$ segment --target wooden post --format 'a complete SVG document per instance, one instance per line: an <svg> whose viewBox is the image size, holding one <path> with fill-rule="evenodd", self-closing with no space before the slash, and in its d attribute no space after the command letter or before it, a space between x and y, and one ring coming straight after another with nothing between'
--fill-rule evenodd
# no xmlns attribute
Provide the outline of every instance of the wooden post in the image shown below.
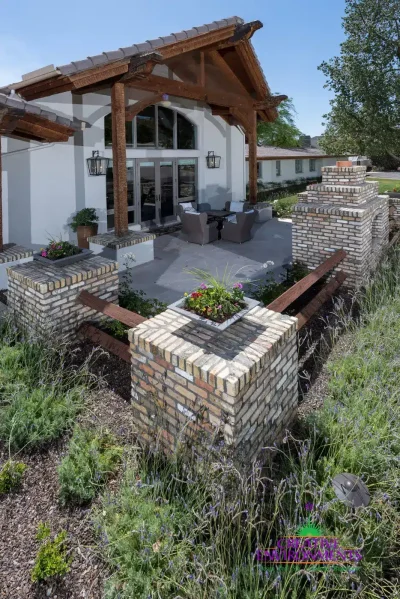
<svg viewBox="0 0 400 599"><path fill-rule="evenodd" d="M1 134L0 137L0 252L4 251L3 250L3 227L2 208L2 166L1 145Z"/></svg>
<svg viewBox="0 0 400 599"><path fill-rule="evenodd" d="M125 91L123 83L117 82L112 85L111 101L112 129L113 170L114 206L114 217L115 235L122 236L128 233L128 210L127 187L126 148L125 111Z"/></svg>
<svg viewBox="0 0 400 599"><path fill-rule="evenodd" d="M257 112L253 111L251 115L251 122L250 127L247 132L248 136L249 154L249 198L251 204L257 204Z"/></svg>

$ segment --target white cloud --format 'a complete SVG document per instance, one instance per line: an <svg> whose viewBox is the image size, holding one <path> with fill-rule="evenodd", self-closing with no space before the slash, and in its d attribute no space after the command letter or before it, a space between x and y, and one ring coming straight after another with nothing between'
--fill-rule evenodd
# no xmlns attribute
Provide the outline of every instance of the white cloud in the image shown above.
<svg viewBox="0 0 400 599"><path fill-rule="evenodd" d="M40 61L22 39L12 36L2 35L0 39L0 87L20 81L23 74L44 66Z"/></svg>

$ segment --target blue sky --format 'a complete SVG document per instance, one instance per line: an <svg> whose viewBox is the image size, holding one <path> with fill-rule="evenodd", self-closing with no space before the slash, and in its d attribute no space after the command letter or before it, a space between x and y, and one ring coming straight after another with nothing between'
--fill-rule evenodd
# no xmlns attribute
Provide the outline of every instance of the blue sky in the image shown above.
<svg viewBox="0 0 400 599"><path fill-rule="evenodd" d="M297 124L302 131L311 135L322 133L322 115L329 110L330 93L323 89L324 77L317 69L322 60L338 55L343 37L341 18L344 13L345 0L193 0L148 0L139 2L134 0L79 0L62 1L58 0L0 0L0 85L20 80L21 74L49 64L60 65L95 54L223 18L236 15L248 21L259 19L265 26L253 35L253 42L272 92L284 93L292 97L297 111Z"/></svg>

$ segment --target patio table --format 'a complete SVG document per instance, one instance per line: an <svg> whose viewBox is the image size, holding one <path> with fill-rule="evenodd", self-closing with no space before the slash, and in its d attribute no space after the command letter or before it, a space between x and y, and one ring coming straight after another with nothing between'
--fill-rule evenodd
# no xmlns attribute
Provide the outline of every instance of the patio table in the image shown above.
<svg viewBox="0 0 400 599"><path fill-rule="evenodd" d="M226 217L236 213L233 212L224 210L210 210L212 211L207 211L208 218L209 216L212 221L217 221L218 225L217 227L218 231L218 239L221 239L221 231L223 227L223 222Z"/></svg>

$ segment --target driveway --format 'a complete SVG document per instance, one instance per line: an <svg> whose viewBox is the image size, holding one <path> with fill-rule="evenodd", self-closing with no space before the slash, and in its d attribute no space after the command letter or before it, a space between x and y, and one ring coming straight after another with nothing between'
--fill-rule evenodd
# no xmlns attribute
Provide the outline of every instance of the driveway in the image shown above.
<svg viewBox="0 0 400 599"><path fill-rule="evenodd" d="M283 271L283 265L291 261L291 222L278 219L273 219L267 222L253 225L253 238L248 242L241 244L223 241L218 241L202 246L186 242L183 234L179 232L169 235L160 236L154 240L155 260L131 269L132 279L131 287L136 290L142 290L151 298L156 298L169 304L181 298L184 292L188 292L198 285L199 281L186 271L195 268L200 268L208 271L217 276L222 277L225 271L233 281L248 281L250 286L266 280L267 273L271 273L277 280ZM125 277L122 272L120 278Z"/></svg>
<svg viewBox="0 0 400 599"><path fill-rule="evenodd" d="M400 172L398 171L392 171L384 172L378 171L380 172L376 172L370 171L372 172L367 173L367 177L370 176L377 179L389 179L400 180Z"/></svg>

